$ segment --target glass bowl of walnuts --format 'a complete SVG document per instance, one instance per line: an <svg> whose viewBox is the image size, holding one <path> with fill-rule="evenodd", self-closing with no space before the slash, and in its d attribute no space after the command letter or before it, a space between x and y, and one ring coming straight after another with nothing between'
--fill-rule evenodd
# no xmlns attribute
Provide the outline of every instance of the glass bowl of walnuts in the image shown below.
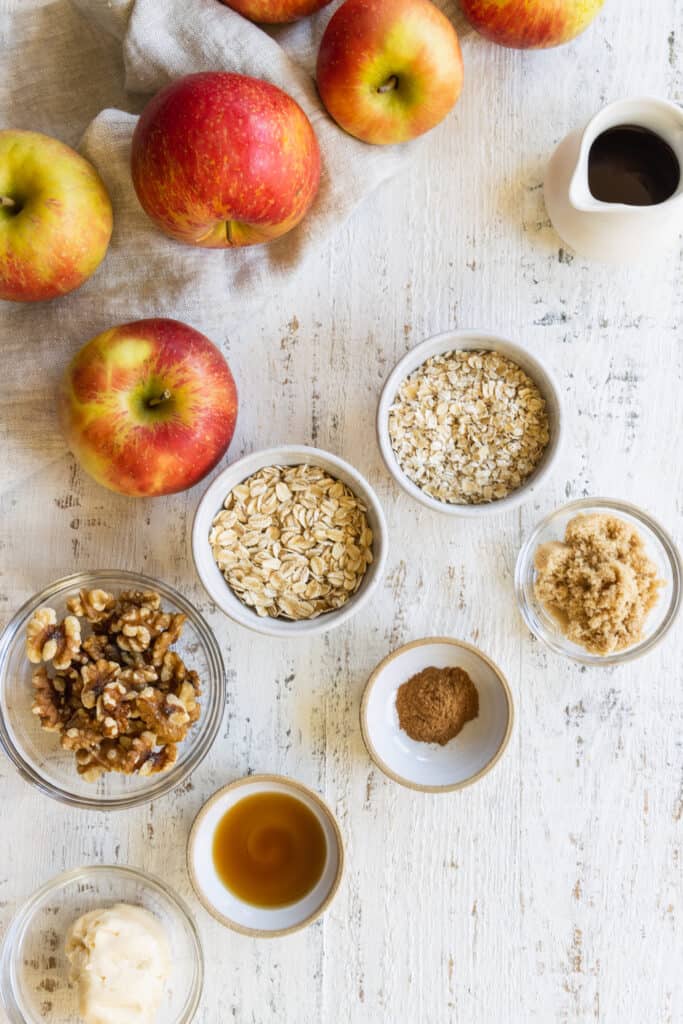
<svg viewBox="0 0 683 1024"><path fill-rule="evenodd" d="M162 582L132 572L102 571L72 575L58 580L24 604L0 635L0 745L21 775L48 796L73 806L106 810L132 807L155 799L182 783L201 763L217 735L225 703L225 671L218 643L206 621L182 595Z"/></svg>

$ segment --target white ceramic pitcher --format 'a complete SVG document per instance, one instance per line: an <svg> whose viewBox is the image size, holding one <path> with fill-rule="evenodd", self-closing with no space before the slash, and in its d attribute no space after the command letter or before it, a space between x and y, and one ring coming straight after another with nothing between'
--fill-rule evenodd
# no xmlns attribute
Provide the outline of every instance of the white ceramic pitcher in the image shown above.
<svg viewBox="0 0 683 1024"><path fill-rule="evenodd" d="M592 259L614 263L636 262L673 243L683 228L683 108L664 100L645 97L614 102L597 113L584 128L573 132L559 145L548 166L544 188L546 206L551 220L560 237L580 254ZM605 131L624 124L647 128L667 142L677 157L681 171L681 180L675 193L664 202L649 206L633 206L599 201L591 193L588 180L589 155L593 142Z"/></svg>

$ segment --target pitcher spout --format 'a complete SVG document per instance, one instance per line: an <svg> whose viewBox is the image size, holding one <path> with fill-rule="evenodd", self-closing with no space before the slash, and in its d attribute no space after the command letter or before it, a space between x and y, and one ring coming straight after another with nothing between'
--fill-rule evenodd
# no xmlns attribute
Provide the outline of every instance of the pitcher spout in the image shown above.
<svg viewBox="0 0 683 1024"><path fill-rule="evenodd" d="M575 211L583 213L595 212L601 204L594 198L589 188L587 158L585 160L580 157L569 185L569 202Z"/></svg>
<svg viewBox="0 0 683 1024"><path fill-rule="evenodd" d="M592 146L596 139L605 130L605 125L610 119L611 106L597 113L586 126L581 137L575 168L569 184L569 202L575 211L583 213L595 212L600 205L590 191L589 182L589 159Z"/></svg>

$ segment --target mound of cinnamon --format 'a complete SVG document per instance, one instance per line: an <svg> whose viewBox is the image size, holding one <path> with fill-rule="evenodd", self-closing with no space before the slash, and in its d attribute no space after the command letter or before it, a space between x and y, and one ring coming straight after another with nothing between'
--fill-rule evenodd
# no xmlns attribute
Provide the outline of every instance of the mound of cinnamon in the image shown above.
<svg viewBox="0 0 683 1024"><path fill-rule="evenodd" d="M413 739L422 742L444 745L460 733L465 724L478 716L479 708L478 692L467 673L459 667L438 668L428 667L415 675L399 687L396 698L396 705L401 729Z"/></svg>

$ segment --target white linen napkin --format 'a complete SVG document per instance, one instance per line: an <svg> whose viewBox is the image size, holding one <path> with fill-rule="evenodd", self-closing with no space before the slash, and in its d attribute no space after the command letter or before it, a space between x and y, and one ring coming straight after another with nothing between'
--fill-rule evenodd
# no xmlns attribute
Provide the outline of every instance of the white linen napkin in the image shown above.
<svg viewBox="0 0 683 1024"><path fill-rule="evenodd" d="M119 110L106 109L87 127L80 149L100 171L111 194L115 212L115 231L109 255L97 282L103 303L115 307L123 285L128 293L126 317L194 306L199 289L207 301L218 302L227 315L244 315L258 307L281 282L330 239L363 200L406 163L416 144L378 148L359 142L338 128L323 110L310 72L321 33L336 4L299 24L267 32L214 0L71 0L88 20L122 40L126 90L150 95L178 76L202 70L231 70L267 80L284 89L302 106L313 124L321 149L323 168L319 192L312 208L297 229L271 244L238 250L209 251L183 246L163 236L141 210L130 181L129 150L136 117Z"/></svg>
<svg viewBox="0 0 683 1024"><path fill-rule="evenodd" d="M112 325L150 316L174 316L204 331L229 354L232 326L245 323L290 281L300 289L308 287L303 258L322 253L339 236L353 245L352 233L339 230L345 218L390 175L408 164L414 145L381 149L355 142L329 120L319 104L311 75L324 25L342 0L336 0L312 19L266 31L251 24L214 0L0 0L0 126L42 131L76 147L83 136L83 151L96 163L109 188L115 207L114 231L108 255L91 279L75 292L48 303L0 303L0 345L3 351L3 393L6 397L0 466L0 492L33 478L58 480L64 461L64 443L56 419L54 394L67 360L91 337ZM177 75L207 68L234 68L278 82L300 102L314 122L323 153L324 171L319 199L299 228L274 243L243 250L207 251L184 246L162 235L141 210L129 176L129 147L136 116L153 91ZM439 0L439 5L454 16L454 0Z"/></svg>

